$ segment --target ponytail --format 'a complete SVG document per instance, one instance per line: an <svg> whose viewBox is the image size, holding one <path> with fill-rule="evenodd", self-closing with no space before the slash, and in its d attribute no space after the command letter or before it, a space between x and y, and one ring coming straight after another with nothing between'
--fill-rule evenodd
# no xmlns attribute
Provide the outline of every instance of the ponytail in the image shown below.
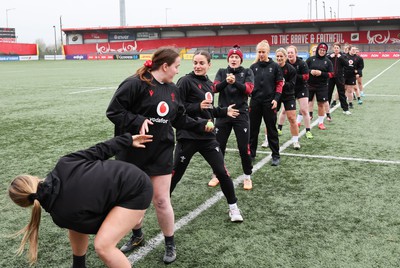
<svg viewBox="0 0 400 268"><path fill-rule="evenodd" d="M28 207L32 205L32 209L30 222L23 228L14 235L16 236L23 235L20 245L19 249L17 251L17 255L21 255L25 248L26 243L29 241L29 246L28 259L31 266L37 261L38 249L38 236L41 217L41 207L40 203L36 198L36 193L40 179L36 177L28 175L18 175L12 182L8 190L10 198L13 202L19 206L24 207Z"/></svg>

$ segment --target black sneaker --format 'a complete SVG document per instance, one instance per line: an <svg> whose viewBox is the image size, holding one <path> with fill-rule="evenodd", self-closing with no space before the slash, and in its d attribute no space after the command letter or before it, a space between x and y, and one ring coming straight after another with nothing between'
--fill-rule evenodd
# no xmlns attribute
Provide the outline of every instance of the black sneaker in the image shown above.
<svg viewBox="0 0 400 268"><path fill-rule="evenodd" d="M176 249L175 245L173 245L167 244L165 247L165 253L163 259L163 260L165 264L169 264L175 261L176 259Z"/></svg>
<svg viewBox="0 0 400 268"><path fill-rule="evenodd" d="M274 157L273 159L272 157L271 166L278 166L280 163L280 159L276 157Z"/></svg>
<svg viewBox="0 0 400 268"><path fill-rule="evenodd" d="M349 108L352 109L354 108L353 103L349 103Z"/></svg>
<svg viewBox="0 0 400 268"><path fill-rule="evenodd" d="M336 101L332 101L332 104L331 102L330 108L334 108L336 105Z"/></svg>
<svg viewBox="0 0 400 268"><path fill-rule="evenodd" d="M144 243L144 235L142 234L143 235L139 237L132 235L131 238L119 249L124 253L125 253L133 250L143 245Z"/></svg>

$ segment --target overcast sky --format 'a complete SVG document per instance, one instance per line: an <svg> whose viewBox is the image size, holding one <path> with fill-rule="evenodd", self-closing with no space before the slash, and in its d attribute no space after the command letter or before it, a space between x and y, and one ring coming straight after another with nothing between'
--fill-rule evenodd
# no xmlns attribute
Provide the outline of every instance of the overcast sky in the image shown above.
<svg viewBox="0 0 400 268"><path fill-rule="evenodd" d="M309 0L276 0L272 1L258 0L229 0L220 0L184 1L172 0L145 0L139 1L125 0L126 12L126 22L127 26L178 24L205 23L270 21L283 20L297 20L308 19L310 15ZM54 44L54 29L52 25L56 26L57 43L60 39L60 15L62 22L63 28L75 28L120 26L119 0L4 0L0 0L0 27L8 27L16 29L17 41L21 43L34 43L37 39L41 39L48 45ZM381 0L370 3L362 0L311 0L312 8L312 18L315 19L317 6L318 19L324 19L323 1L325 5L325 13L327 18L331 17L330 8L332 8L332 16L339 14L339 18L366 17L400 16L400 0Z"/></svg>

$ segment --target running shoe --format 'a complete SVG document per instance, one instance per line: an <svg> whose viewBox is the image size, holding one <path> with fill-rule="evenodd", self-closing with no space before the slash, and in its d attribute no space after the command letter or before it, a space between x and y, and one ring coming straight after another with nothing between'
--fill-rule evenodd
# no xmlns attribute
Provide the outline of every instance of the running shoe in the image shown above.
<svg viewBox="0 0 400 268"><path fill-rule="evenodd" d="M168 243L165 247L165 253L163 259L163 260L165 264L169 264L175 261L176 259L176 249L175 245L169 244Z"/></svg>
<svg viewBox="0 0 400 268"><path fill-rule="evenodd" d="M343 111L343 114L347 115L351 115L352 113L351 112L347 110L348 111Z"/></svg>
<svg viewBox="0 0 400 268"><path fill-rule="evenodd" d="M312 135L311 131L306 131L306 138L309 139L313 139L313 133Z"/></svg>
<svg viewBox="0 0 400 268"><path fill-rule="evenodd" d="M244 179L243 186L244 190L251 190L252 188L252 180L250 179Z"/></svg>
<svg viewBox="0 0 400 268"><path fill-rule="evenodd" d="M321 130L326 130L326 128L323 123L319 123L321 124L318 124L318 128Z"/></svg>
<svg viewBox="0 0 400 268"><path fill-rule="evenodd" d="M264 148L268 148L269 144L268 145L268 140L266 140L262 143L261 147Z"/></svg>
<svg viewBox="0 0 400 268"><path fill-rule="evenodd" d="M239 209L230 209L229 211L229 215L231 222L243 222L243 218Z"/></svg>
<svg viewBox="0 0 400 268"><path fill-rule="evenodd" d="M132 235L131 238L119 249L124 253L126 253L135 249L143 245L144 243L144 235L140 236L140 237Z"/></svg>
<svg viewBox="0 0 400 268"><path fill-rule="evenodd" d="M208 186L213 187L217 186L219 184L219 180L218 179L215 175L216 174L213 174L212 179L208 182Z"/></svg>
<svg viewBox="0 0 400 268"><path fill-rule="evenodd" d="M360 98L358 101L359 106L360 105L364 104L363 103L363 102Z"/></svg>
<svg viewBox="0 0 400 268"><path fill-rule="evenodd" d="M277 157L273 157L271 162L271 166L279 166L280 162L280 159Z"/></svg>
<svg viewBox="0 0 400 268"><path fill-rule="evenodd" d="M298 142L293 142L293 147L295 150L299 150L301 147L299 142L297 141Z"/></svg>
<svg viewBox="0 0 400 268"><path fill-rule="evenodd" d="M278 136L281 136L283 133L283 131L279 129L277 130L278 132Z"/></svg>

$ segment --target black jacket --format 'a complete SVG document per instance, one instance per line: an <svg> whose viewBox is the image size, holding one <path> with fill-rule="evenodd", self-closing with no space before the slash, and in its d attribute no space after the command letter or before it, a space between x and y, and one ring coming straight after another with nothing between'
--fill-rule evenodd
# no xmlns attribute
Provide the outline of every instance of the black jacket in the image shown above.
<svg viewBox="0 0 400 268"><path fill-rule="evenodd" d="M179 89L179 95L188 115L193 118L197 118L210 119L213 123L215 117L227 117L227 107L214 107L210 109L200 109L200 103L206 99L212 99L212 103L214 103L213 90L214 86L212 81L206 76L199 76L192 72L178 79L177 85ZM197 132L181 129L176 130L177 139L215 139L215 132Z"/></svg>
<svg viewBox="0 0 400 268"><path fill-rule="evenodd" d="M295 86L297 73L295 68L290 64L289 63L285 63L285 65L281 68L285 82L282 91L282 95L281 97L284 101L286 97L293 96L295 95Z"/></svg>
<svg viewBox="0 0 400 268"><path fill-rule="evenodd" d="M354 55L350 55L349 53L345 55L348 62L344 69L344 76L348 78L350 78L354 77L358 74L362 74L362 70L364 67L364 63L363 59L359 56L355 54Z"/></svg>
<svg viewBox="0 0 400 268"><path fill-rule="evenodd" d="M38 200L43 208L48 212L59 227L70 229L83 233L92 234L96 233L110 210L117 205L123 206L133 198L145 191L149 192L148 198L143 198L136 208L130 209L145 209L150 205L152 194L152 185L149 177L137 167L128 163L116 160L107 160L118 152L132 146L132 138L129 133L98 144L88 149L69 154L61 158L43 182L39 184L37 192Z"/></svg>
<svg viewBox="0 0 400 268"><path fill-rule="evenodd" d="M214 82L215 87L213 92L219 92L218 104L221 108L226 107L232 104L235 104L235 109L237 109L242 113L248 113L248 96L252 93L254 85L254 75L252 70L245 68L241 66L235 69L228 66L226 69L219 69L216 75ZM231 85L226 82L227 73L231 73L235 75L235 83Z"/></svg>
<svg viewBox="0 0 400 268"><path fill-rule="evenodd" d="M327 57L331 60L333 67L334 77L338 78L342 78L344 75L344 69L348 64L347 58L344 53L340 52L340 57L336 56L336 55L333 57L332 58L330 53Z"/></svg>
<svg viewBox="0 0 400 268"><path fill-rule="evenodd" d="M160 153L160 148L173 147L175 143L175 135L172 127L179 129L187 129L199 132L204 132L205 126L208 120L202 119L193 119L186 114L185 109L180 99L178 89L176 85L172 83L166 83L162 84L153 79L152 86L149 85L135 76L131 76L121 83L114 95L107 110L106 115L115 125L115 136L128 132L132 134L138 134L141 126L146 118L153 122L149 127L149 134L153 136L153 142L146 145L146 150L142 150L137 148L128 148L124 151L117 154L117 159L130 162L135 164L143 170L146 170L146 165L153 160L153 156ZM139 158L138 151L142 152Z"/></svg>
<svg viewBox="0 0 400 268"><path fill-rule="evenodd" d="M252 101L256 100L258 102L262 103L267 102L269 103L273 100L279 101L280 97L282 93L283 75L280 66L270 58L268 62L263 62L259 61L251 65L250 68L253 72L255 77L254 82L255 80L254 89L252 95ZM281 82L281 86L277 85Z"/></svg>
<svg viewBox="0 0 400 268"><path fill-rule="evenodd" d="M291 64L296 70L296 78L295 89L297 90L301 90L303 89L307 86L307 82L309 78L309 71L308 67L306 63L302 58L298 57L296 57L296 61L292 64L288 59L287 63Z"/></svg>
<svg viewBox="0 0 400 268"><path fill-rule="evenodd" d="M326 87L328 83L329 78L331 78L334 76L332 63L326 56L322 57L318 56L313 56L309 58L308 58L306 62L309 68L310 74L308 82L308 85L314 88L319 88ZM315 76L311 75L311 70L319 70L322 72L320 76Z"/></svg>

